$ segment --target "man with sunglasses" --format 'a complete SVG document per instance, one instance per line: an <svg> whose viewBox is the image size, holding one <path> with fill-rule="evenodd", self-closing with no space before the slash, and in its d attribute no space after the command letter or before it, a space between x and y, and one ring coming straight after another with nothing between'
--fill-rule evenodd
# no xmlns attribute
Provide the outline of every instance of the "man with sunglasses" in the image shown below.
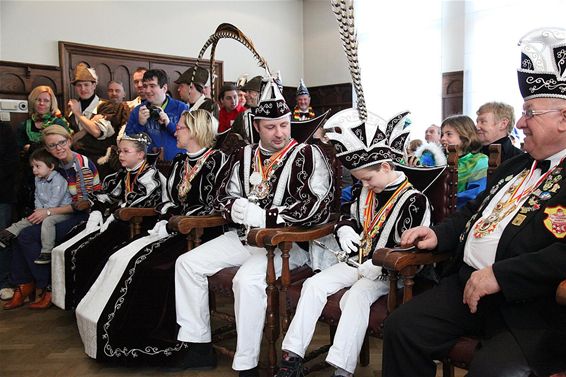
<svg viewBox="0 0 566 377"><path fill-rule="evenodd" d="M519 86L524 100L523 113L516 126L525 133L524 148L527 153L504 162L494 174L484 192L452 216L433 228L419 227L408 230L402 235L401 246L414 245L421 249L455 253L450 272L436 287L419 295L393 312L385 322L383 350L383 376L434 376L436 372L435 360L443 360L461 335L480 337L480 347L475 351L467 376L546 376L566 371L566 307L558 304L555 298L556 288L566 277L566 221L563 215L566 205L566 101L563 56L566 42L566 29L542 28L530 32L521 39L521 67L518 71Z"/></svg>

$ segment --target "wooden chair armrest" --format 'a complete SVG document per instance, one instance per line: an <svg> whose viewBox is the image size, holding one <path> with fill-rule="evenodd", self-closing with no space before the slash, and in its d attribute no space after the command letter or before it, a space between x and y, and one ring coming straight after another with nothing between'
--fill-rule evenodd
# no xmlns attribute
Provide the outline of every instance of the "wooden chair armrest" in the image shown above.
<svg viewBox="0 0 566 377"><path fill-rule="evenodd" d="M559 285L557 289L556 296L556 301L561 305L566 305L566 280L563 280Z"/></svg>
<svg viewBox="0 0 566 377"><path fill-rule="evenodd" d="M270 245L275 246L283 242L303 242L317 239L332 233L334 229L335 222L330 222L325 224L312 227L299 227L297 226L277 228L257 228L250 230L247 238L248 244L259 247L264 247Z"/></svg>
<svg viewBox="0 0 566 377"><path fill-rule="evenodd" d="M115 211L114 216L118 219L125 221L129 221L136 217L148 217L157 216L158 212L153 208L145 208L129 207L121 208Z"/></svg>
<svg viewBox="0 0 566 377"><path fill-rule="evenodd" d="M211 214L213 215L199 216L173 216L169 221L169 227L174 230L182 234L188 234L192 229L199 228L208 228L220 226L224 225L228 223L228 221L218 214Z"/></svg>
<svg viewBox="0 0 566 377"><path fill-rule="evenodd" d="M383 266L385 269L399 272L408 267L432 264L443 261L449 258L451 256L446 253L438 254L427 251L418 250L402 251L407 249L386 248L382 248L374 251L372 259L374 265Z"/></svg>

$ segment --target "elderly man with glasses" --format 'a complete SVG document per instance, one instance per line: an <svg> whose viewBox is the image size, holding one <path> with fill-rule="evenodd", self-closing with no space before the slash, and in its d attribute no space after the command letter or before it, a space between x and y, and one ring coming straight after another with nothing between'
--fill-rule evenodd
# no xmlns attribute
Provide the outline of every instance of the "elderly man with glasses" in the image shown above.
<svg viewBox="0 0 566 377"><path fill-rule="evenodd" d="M556 288L566 277L566 216L565 164L566 150L566 99L564 75L565 67L561 60L566 42L566 29L545 28L532 31L521 39L521 67L518 71L519 84L524 101L523 114L516 126L525 133L524 148L527 153L506 160L493 175L485 191L451 217L433 228L419 227L406 231L401 238L401 246L414 245L422 249L454 253L451 274L445 277L438 286L418 296L392 313L385 323L383 353L383 376L434 376L436 372L435 360L443 360L461 335L479 336L481 340L470 365L468 376L544 376L566 371L566 308L555 301Z"/></svg>

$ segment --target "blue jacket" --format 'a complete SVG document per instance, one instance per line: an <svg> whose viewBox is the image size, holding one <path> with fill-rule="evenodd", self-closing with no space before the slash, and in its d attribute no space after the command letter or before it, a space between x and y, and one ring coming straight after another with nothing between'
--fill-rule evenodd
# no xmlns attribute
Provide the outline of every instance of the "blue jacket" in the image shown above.
<svg viewBox="0 0 566 377"><path fill-rule="evenodd" d="M171 121L166 128L155 120L150 118L144 126L140 125L138 121L139 110L141 106L147 105L147 101L144 101L133 109L129 117L126 127L125 133L129 135L141 132L147 133L151 137L152 142L149 146L150 151L155 147L159 148L164 147L164 156L166 160L171 160L175 157L177 153L183 153L186 151L177 148L175 135L176 125L183 111L188 110L187 104L167 96L168 102L164 110Z"/></svg>

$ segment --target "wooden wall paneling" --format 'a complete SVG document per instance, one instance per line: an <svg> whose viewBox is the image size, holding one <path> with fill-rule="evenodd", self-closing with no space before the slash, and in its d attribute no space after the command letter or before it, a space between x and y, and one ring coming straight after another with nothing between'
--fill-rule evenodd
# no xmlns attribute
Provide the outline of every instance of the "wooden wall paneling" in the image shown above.
<svg viewBox="0 0 566 377"><path fill-rule="evenodd" d="M351 108L353 104L352 100L353 94L351 83L341 83L343 84L338 84L310 87L308 88L311 96L311 105L314 111L317 115L321 114L330 108L330 116L344 109ZM296 103L296 87L284 87L283 94L292 111Z"/></svg>
<svg viewBox="0 0 566 377"><path fill-rule="evenodd" d="M136 96L135 88L131 80L131 75L139 66L154 69L162 69L166 71L169 77L169 83L168 88L174 98L178 98L175 81L185 70L196 63L196 58L183 57L104 47L59 41L59 54L61 69L63 73L63 95L66 101L70 98L75 97L74 90L70 82L73 77L73 72L76 65L82 62L95 69L99 77L96 93L102 98L107 98L106 89L108 81L115 80L123 82L126 94L126 98L130 99ZM215 85L219 89L223 79L223 61L215 61L215 67L217 78ZM208 69L210 62L204 59L200 64Z"/></svg>
<svg viewBox="0 0 566 377"><path fill-rule="evenodd" d="M442 74L442 120L451 115L462 114L463 110L463 103L464 75L463 71L457 71L453 72L447 72Z"/></svg>
<svg viewBox="0 0 566 377"><path fill-rule="evenodd" d="M58 100L60 109L62 106L63 96L61 74L61 69L55 66L31 64L16 62L4 61L0 61L0 98L5 99L26 100L32 89L40 85L46 85L52 88ZM11 118L10 123L14 127L29 117L27 113L11 113Z"/></svg>

